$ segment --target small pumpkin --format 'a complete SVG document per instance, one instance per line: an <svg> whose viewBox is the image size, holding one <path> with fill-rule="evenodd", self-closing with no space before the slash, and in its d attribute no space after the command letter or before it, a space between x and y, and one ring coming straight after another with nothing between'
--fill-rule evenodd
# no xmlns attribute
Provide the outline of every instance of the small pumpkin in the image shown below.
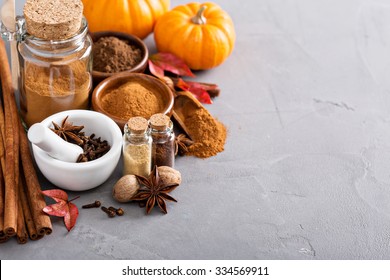
<svg viewBox="0 0 390 280"><path fill-rule="evenodd" d="M131 34L143 39L152 32L156 21L160 16L169 10L170 0L98 0L82 0L84 7L84 15L88 22L90 32L103 31L117 31Z"/></svg>
<svg viewBox="0 0 390 280"><path fill-rule="evenodd" d="M195 70L208 69L215 67L219 65L226 60L233 50L236 37L233 22L230 16L216 4L211 2L201 3L194 2L186 5L178 6L166 13L157 20L154 30L154 36L157 48L159 52L169 52L183 59L190 68Z"/></svg>

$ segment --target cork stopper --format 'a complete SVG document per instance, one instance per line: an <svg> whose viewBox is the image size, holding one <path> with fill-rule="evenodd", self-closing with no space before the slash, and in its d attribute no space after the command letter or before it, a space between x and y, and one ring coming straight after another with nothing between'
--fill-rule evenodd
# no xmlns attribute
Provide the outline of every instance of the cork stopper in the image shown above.
<svg viewBox="0 0 390 280"><path fill-rule="evenodd" d="M80 28L83 15L83 5L81 0L27 0L24 6L24 10L23 11L26 22L26 27L29 34L42 39L51 40L67 39L75 35Z"/></svg>
<svg viewBox="0 0 390 280"><path fill-rule="evenodd" d="M145 118L141 117L131 117L127 123L128 130L132 133L137 134L141 134L145 132L147 130L148 126L148 122Z"/></svg>
<svg viewBox="0 0 390 280"><path fill-rule="evenodd" d="M167 116L163 114L159 113L160 114L155 114L151 116L149 121L152 128L158 130L164 130L168 127L170 122L170 118Z"/></svg>

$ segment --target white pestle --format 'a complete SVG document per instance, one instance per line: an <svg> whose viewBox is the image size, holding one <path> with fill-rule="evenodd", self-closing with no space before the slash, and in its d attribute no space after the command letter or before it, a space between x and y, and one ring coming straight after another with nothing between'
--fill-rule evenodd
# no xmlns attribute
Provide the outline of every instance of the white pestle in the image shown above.
<svg viewBox="0 0 390 280"><path fill-rule="evenodd" d="M79 155L83 153L83 149L79 146L68 142L64 140L55 133L52 130L40 123L36 123L29 128L28 133L28 138L32 144L36 145L43 150L49 155L54 158L66 162L76 162Z"/></svg>

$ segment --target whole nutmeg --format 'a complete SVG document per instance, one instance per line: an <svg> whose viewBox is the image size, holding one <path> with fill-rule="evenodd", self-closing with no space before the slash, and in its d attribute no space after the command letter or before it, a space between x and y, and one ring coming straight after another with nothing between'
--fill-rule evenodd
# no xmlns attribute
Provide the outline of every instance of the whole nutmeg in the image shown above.
<svg viewBox="0 0 390 280"><path fill-rule="evenodd" d="M158 170L160 181L161 183L165 185L177 184L180 185L181 181L181 173L178 171L168 166L160 166L159 165Z"/></svg>
<svg viewBox="0 0 390 280"><path fill-rule="evenodd" d="M132 175L125 175L119 179L113 188L113 193L112 191L113 198L119 202L127 202L131 201L132 197L136 194L139 189L139 184L137 179L136 176Z"/></svg>

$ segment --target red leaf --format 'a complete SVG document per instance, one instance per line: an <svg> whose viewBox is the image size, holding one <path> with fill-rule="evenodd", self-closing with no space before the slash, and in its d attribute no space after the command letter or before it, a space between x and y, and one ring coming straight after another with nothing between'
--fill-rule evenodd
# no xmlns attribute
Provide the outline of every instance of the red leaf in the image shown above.
<svg viewBox="0 0 390 280"><path fill-rule="evenodd" d="M208 94L207 90L214 89L217 87L205 85L195 82L186 82L181 79L180 78L176 85L178 87L183 90L191 92L201 103L210 104L212 104L212 101L209 94Z"/></svg>
<svg viewBox="0 0 390 280"><path fill-rule="evenodd" d="M54 199L57 203L46 206L43 210L46 213L51 216L64 217L64 222L67 229L69 231L75 226L77 218L79 214L77 206L70 202L79 197L77 197L69 201L68 196L63 190L55 189L52 190L42 191L43 194Z"/></svg>
<svg viewBox="0 0 390 280"><path fill-rule="evenodd" d="M66 227L68 230L69 231L75 226L77 218L79 214L78 209L76 205L70 202L68 204L68 211L64 218L64 222Z"/></svg>
<svg viewBox="0 0 390 280"><path fill-rule="evenodd" d="M176 56L170 53L157 53L155 54L150 56L149 59L150 63L149 64L149 68L152 63L152 67L152 68L156 66L163 70L173 73L180 76L186 76L195 77L195 76L190 69L185 63L183 60ZM151 73L159 77L161 77L161 72L157 72L158 76L152 71L156 69L150 69Z"/></svg>
<svg viewBox="0 0 390 280"><path fill-rule="evenodd" d="M43 209L44 212L50 215L59 217L63 217L67 214L68 210L68 208L67 203L63 202L61 202L47 206L44 208Z"/></svg>
<svg viewBox="0 0 390 280"><path fill-rule="evenodd" d="M58 189L54 189L50 190L42 191L43 194L54 199L56 202L67 201L68 199L68 197L67 193L62 190Z"/></svg>
<svg viewBox="0 0 390 280"><path fill-rule="evenodd" d="M158 77L163 78L164 76L164 70L158 66L154 64L150 59L148 62L150 72L154 75Z"/></svg>

